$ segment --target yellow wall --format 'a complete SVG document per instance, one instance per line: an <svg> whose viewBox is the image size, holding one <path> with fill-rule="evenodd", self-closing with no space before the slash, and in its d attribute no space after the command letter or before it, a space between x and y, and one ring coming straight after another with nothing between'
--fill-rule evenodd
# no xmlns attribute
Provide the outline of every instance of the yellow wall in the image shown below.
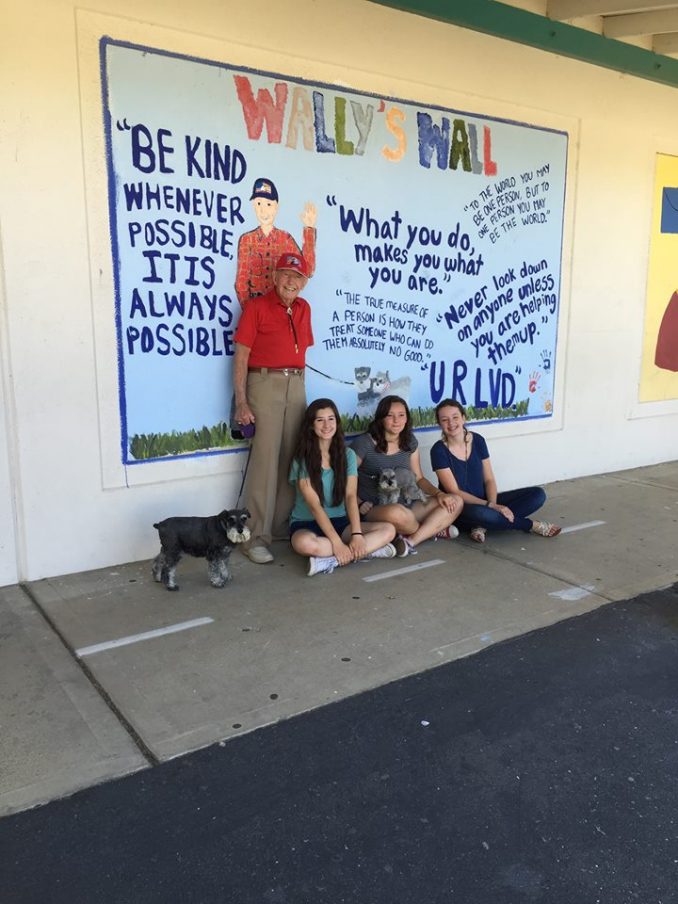
<svg viewBox="0 0 678 904"><path fill-rule="evenodd" d="M652 214L642 369L640 389L640 401L678 399L678 309L672 319L672 332L675 351L670 364L675 364L675 371L656 365L657 342L661 324L667 313L668 307L678 308L678 300L672 301L674 293L678 292L678 233L661 233L661 222L663 193L666 187L678 188L678 157L661 154L657 157ZM664 320L666 332L668 323Z"/></svg>

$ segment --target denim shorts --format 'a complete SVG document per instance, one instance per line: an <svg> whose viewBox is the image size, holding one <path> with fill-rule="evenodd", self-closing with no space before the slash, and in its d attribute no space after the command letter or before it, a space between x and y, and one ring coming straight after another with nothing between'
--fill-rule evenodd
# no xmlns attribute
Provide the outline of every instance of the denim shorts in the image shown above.
<svg viewBox="0 0 678 904"><path fill-rule="evenodd" d="M303 530L308 530L321 537L326 536L315 520L309 520L307 521L295 521L290 523L289 528L289 532L290 538L296 531ZM341 536L350 523L349 519L345 516L330 518L332 524L337 533Z"/></svg>

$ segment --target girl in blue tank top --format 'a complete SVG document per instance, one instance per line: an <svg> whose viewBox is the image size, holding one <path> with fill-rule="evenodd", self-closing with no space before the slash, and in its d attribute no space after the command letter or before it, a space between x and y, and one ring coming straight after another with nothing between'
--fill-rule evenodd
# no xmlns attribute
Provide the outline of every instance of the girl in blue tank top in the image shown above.
<svg viewBox="0 0 678 904"><path fill-rule="evenodd" d="M528 516L543 506L547 496L541 487L529 487L499 493L486 442L482 435L465 429L466 414L462 405L455 400L445 399L436 406L436 416L443 433L442 439L436 442L430 450L431 465L437 476L439 487L445 491L460 493L464 503L464 509L457 523L459 527L469 529L471 540L484 544L487 530L516 530L535 533L544 537L556 537L562 529L558 526L544 521L531 520Z"/></svg>

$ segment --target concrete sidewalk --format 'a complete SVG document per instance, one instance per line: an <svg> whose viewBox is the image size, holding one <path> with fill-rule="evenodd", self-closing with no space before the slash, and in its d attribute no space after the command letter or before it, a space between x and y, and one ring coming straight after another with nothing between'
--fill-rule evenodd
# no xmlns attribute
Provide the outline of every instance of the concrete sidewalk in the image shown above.
<svg viewBox="0 0 678 904"><path fill-rule="evenodd" d="M149 563L138 563L0 589L0 769L0 815L22 809L336 700L466 655L499 641L618 600L670 585L678 579L678 462L563 482L548 487L549 500L542 515L566 528L554 541L527 535L491 535L483 548L464 539L424 543L416 557L363 563L308 580L304 563L286 544L277 544L275 564L255 567L238 554L233 555L234 581L222 591L209 587L203 560L183 561L179 568L180 593L169 593L151 579Z"/></svg>

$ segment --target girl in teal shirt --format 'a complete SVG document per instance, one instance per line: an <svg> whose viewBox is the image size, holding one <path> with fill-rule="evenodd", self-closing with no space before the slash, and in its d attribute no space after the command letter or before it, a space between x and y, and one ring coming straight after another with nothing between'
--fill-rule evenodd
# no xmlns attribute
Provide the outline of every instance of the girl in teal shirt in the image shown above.
<svg viewBox="0 0 678 904"><path fill-rule="evenodd" d="M395 526L384 522L361 523L357 500L357 460L353 450L346 447L338 411L331 399L318 399L310 404L305 413L288 480L295 486L295 502L290 518L290 534L292 546L299 554L310 557L308 575L331 572L336 568L364 558L392 558L397 553L390 541L395 537Z"/></svg>

